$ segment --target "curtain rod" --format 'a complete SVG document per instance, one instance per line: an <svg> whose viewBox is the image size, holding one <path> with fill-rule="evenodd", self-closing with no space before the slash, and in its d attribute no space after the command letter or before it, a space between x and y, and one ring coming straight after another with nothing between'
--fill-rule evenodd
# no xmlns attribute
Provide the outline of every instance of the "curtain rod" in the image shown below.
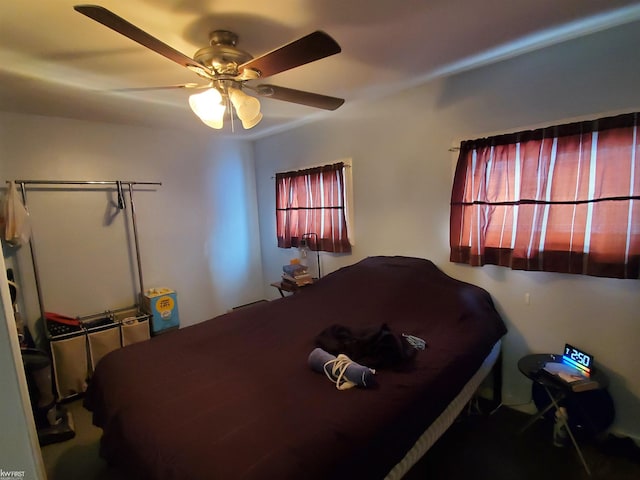
<svg viewBox="0 0 640 480"><path fill-rule="evenodd" d="M24 184L58 185L116 185L120 184L137 185L162 185L162 182L131 181L119 181L115 180L107 181L80 181L58 180L14 180L15 183Z"/></svg>
<svg viewBox="0 0 640 480"><path fill-rule="evenodd" d="M352 165L350 164L344 164L343 167L346 168L352 168ZM301 168L298 170L304 170L312 168L318 168L316 167L308 167L306 168ZM276 178L275 174L273 174L270 178L270 179L274 179Z"/></svg>

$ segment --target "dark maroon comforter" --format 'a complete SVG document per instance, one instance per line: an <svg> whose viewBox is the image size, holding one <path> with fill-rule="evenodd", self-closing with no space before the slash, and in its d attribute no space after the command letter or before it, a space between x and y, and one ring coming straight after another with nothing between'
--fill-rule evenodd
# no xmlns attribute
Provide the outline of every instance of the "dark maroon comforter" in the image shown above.
<svg viewBox="0 0 640 480"><path fill-rule="evenodd" d="M486 290L452 279L427 260L403 257L372 257L332 273L293 296L253 306L113 352L100 361L85 396L85 407L93 412L94 423L104 430L100 452L106 459L139 479L284 479L383 478L478 369L494 344L507 331ZM330 325L339 324L356 328L385 324L398 333L410 333L426 340L428 348L418 354L410 371L377 371L377 388L339 391L325 376L312 371L306 362L317 334Z"/></svg>

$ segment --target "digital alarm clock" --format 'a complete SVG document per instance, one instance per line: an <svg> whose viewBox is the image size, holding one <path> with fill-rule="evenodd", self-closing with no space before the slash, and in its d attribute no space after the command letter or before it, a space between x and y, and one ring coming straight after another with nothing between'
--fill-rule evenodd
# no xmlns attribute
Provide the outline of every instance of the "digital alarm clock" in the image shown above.
<svg viewBox="0 0 640 480"><path fill-rule="evenodd" d="M576 348L569 344L565 344L564 352L562 358L563 362L576 368L577 368L585 374L588 375L591 371L593 363L593 356Z"/></svg>

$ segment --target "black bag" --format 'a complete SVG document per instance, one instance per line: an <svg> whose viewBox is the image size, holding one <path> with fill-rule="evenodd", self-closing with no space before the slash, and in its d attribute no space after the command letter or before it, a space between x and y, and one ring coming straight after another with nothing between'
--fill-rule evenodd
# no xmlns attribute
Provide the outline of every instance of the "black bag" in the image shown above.
<svg viewBox="0 0 640 480"><path fill-rule="evenodd" d="M380 327L370 327L357 330L341 325L335 324L322 331L316 338L317 346L334 355L345 354L352 360L364 366L377 369L388 368L397 369L407 367L418 351L408 343L405 338L394 334L385 323Z"/></svg>

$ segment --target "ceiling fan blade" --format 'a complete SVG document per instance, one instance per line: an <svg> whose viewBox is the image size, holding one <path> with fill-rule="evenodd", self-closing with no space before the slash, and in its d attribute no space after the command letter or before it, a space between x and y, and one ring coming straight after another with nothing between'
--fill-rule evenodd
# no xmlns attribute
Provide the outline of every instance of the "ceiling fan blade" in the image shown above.
<svg viewBox="0 0 640 480"><path fill-rule="evenodd" d="M212 78L211 74L206 67L164 43L132 24L105 8L97 5L77 5L72 8L78 12L94 20L119 33L167 58L193 71L204 78Z"/></svg>
<svg viewBox="0 0 640 480"><path fill-rule="evenodd" d="M260 72L261 79L299 66L342 52L341 48L335 40L323 31L316 31L308 35L261 56L253 59L239 66L240 73L247 68Z"/></svg>
<svg viewBox="0 0 640 480"><path fill-rule="evenodd" d="M109 90L112 92L124 92L147 91L160 90L183 89L198 89L211 88L211 84L204 85L193 83L186 83L188 84L171 85L151 87L136 87L113 89Z"/></svg>
<svg viewBox="0 0 640 480"><path fill-rule="evenodd" d="M343 99L324 95L277 86L265 84L250 88L258 95L264 97L300 104L327 110L335 110L341 106L345 100Z"/></svg>

